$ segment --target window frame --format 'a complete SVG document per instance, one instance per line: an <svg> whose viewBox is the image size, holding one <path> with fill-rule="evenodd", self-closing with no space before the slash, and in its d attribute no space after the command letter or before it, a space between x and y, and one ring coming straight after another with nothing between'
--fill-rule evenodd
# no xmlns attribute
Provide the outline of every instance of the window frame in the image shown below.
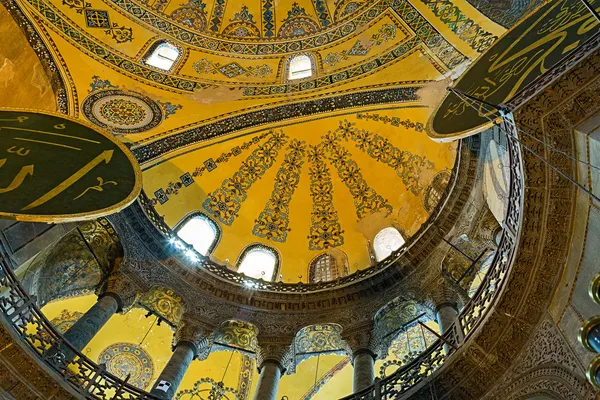
<svg viewBox="0 0 600 400"><path fill-rule="evenodd" d="M318 255L312 259L309 265L309 273L308 275L309 283L313 283L328 282L334 281L342 276L338 262L337 258L332 254L328 252L325 252ZM315 280L317 273L317 265L322 258L327 257L333 262L333 268L329 268L331 269L333 278L328 280Z"/></svg>
<svg viewBox="0 0 600 400"><path fill-rule="evenodd" d="M406 241L405 237L401 231L397 228L394 226L387 226L387 227L380 229L374 237L372 243L371 247L372 247L376 262L379 262L384 260L391 256L392 253L398 250L403 247L406 243ZM388 229L392 229L396 231L400 236L403 242L399 247L390 251L390 254L382 258L379 258L376 241L378 236L384 231Z"/></svg>
<svg viewBox="0 0 600 400"><path fill-rule="evenodd" d="M243 275L248 278L254 279L258 279L239 272L241 266L246 256L250 253L256 250L262 250L267 252L271 252L275 258L275 264L273 269L273 273L271 279L262 279L266 281L275 282L277 277L278 277L281 265L281 257L279 251L274 247L261 243L253 243L246 246L240 253L237 259L235 264L236 270L239 274Z"/></svg>
<svg viewBox="0 0 600 400"><path fill-rule="evenodd" d="M180 62L184 54L184 49L178 44L172 41L164 39L160 39L151 44L148 49L141 58L140 62L145 66L159 72L165 73L169 73L173 72ZM171 46L176 49L178 53L177 57L169 69L165 69L152 65L147 62L150 57L164 44Z"/></svg>
<svg viewBox="0 0 600 400"><path fill-rule="evenodd" d="M189 213L185 216L177 223L173 229L173 231L179 240L180 240L188 245L193 247L193 245L188 243L180 237L178 233L181 228L190 221L195 218L203 218L207 220L212 224L215 231L215 238L212 243L209 247L204 257L209 257L213 252L219 243L222 236L222 232L221 228L217 222L206 213L202 211L194 211ZM197 253L202 256L202 254L194 249Z"/></svg>
<svg viewBox="0 0 600 400"><path fill-rule="evenodd" d="M307 52L300 52L292 54L288 57L285 62L284 75L284 82L300 82L306 80L313 79L317 77L317 65L315 56L311 53ZM298 78L291 78L290 74L290 70L292 61L296 58L300 57L304 56L309 59L311 66L311 75L306 77Z"/></svg>

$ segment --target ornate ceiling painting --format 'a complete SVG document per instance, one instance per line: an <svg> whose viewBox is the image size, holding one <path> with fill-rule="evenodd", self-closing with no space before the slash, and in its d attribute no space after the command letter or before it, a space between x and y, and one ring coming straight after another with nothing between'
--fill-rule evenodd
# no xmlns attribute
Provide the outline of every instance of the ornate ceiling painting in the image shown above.
<svg viewBox="0 0 600 400"><path fill-rule="evenodd" d="M218 224L222 237L210 257L236 270L235 262L248 244L259 243L276 248L281 258L280 281L308 282L310 261L330 250L346 255L350 274L372 264L370 242L381 228L393 226L408 239L416 233L442 199L456 161L457 145L431 142L424 129L432 111L424 93L433 84L473 61L525 13L537 6L540 1L442 0L337 0L13 0L36 29L53 60L65 87L64 106L68 113L111 133L129 146L143 168L144 192L171 228L193 211L201 211ZM86 357L107 365L108 370L141 388L149 389L171 356L172 327L180 321L186 308L181 298L168 287L155 287L139 300L142 307L114 316L84 350ZM185 400L216 394L228 399L250 399L257 384L257 328L239 319L225 322L215 333L212 353L204 360L195 360L184 377L176 399ZM279 393L294 399L328 400L349 395L353 372L338 325L324 323L303 328L295 340L296 371L281 378ZM375 363L377 374L388 374L433 341L432 334L413 324L400 333L390 335L388 357ZM42 311L61 330L68 328L95 303L94 295L49 302ZM389 333L418 315L417 306L409 302L390 305L377 321ZM180 51L172 68L167 72L146 63L145 57L165 39ZM9 65L18 51L0 49L0 69L34 86L50 86L39 77L29 77ZM304 54L313 60L311 78L289 80L290 56ZM7 97L0 99L1 106L21 105L23 99ZM41 93L38 108L47 107L46 93ZM11 88L0 75L0 88Z"/></svg>

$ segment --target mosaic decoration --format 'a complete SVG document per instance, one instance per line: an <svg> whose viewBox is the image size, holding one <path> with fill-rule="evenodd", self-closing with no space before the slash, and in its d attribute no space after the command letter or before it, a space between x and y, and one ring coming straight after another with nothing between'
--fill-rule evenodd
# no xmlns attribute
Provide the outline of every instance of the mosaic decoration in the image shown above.
<svg viewBox="0 0 600 400"><path fill-rule="evenodd" d="M466 0L480 12L496 23L506 28L509 28L516 24L522 18L538 7L543 4L544 0L505 0L501 1L495 0Z"/></svg>
<svg viewBox="0 0 600 400"><path fill-rule="evenodd" d="M176 326L179 322L184 311L183 301L181 297L168 288L158 287L154 287L144 295L140 301L141 305L154 312L164 319Z"/></svg>
<svg viewBox="0 0 600 400"><path fill-rule="evenodd" d="M388 353L391 359L386 360L380 368L380 377L383 378L390 374L387 370L391 367L399 367L409 363L423 352L433 343L437 340L436 336L428 330L421 326L415 321L404 328L395 338L391 343L389 347ZM420 321L425 323L429 321L424 319Z"/></svg>
<svg viewBox="0 0 600 400"><path fill-rule="evenodd" d="M298 36L303 36L315 33L319 30L319 24L307 15L305 9L299 6L299 4L295 2L292 6L292 10L288 11L288 16L282 21L283 23L278 32L278 36L284 38L290 38Z"/></svg>
<svg viewBox="0 0 600 400"><path fill-rule="evenodd" d="M322 28L325 28L331 24L331 17L325 0L313 0L313 4L318 17Z"/></svg>
<svg viewBox="0 0 600 400"><path fill-rule="evenodd" d="M249 77L263 78L272 73L272 69L266 64L255 66L243 67L236 62L234 62L223 65L219 63L215 63L205 58L195 62L193 65L194 70L199 74L216 74L220 73L229 78L233 78L242 75Z"/></svg>
<svg viewBox="0 0 600 400"><path fill-rule="evenodd" d="M229 387L225 387L222 381L218 382L208 376L197 381L194 385L192 389L186 389L178 391L176 396L173 398L176 400L195 400L199 399L230 400L240 400L242 399L236 389Z"/></svg>
<svg viewBox="0 0 600 400"><path fill-rule="evenodd" d="M254 126L315 114L375 104L413 102L418 100L416 94L419 87L405 86L391 89L367 91L324 98L319 98L301 103L287 104L270 108L261 107L256 110L240 113L232 117L225 117L215 122L199 126L144 144L143 140L139 142L138 147L132 150L138 161L142 163L161 156L174 149L228 134L240 130Z"/></svg>
<svg viewBox="0 0 600 400"><path fill-rule="evenodd" d="M268 140L252 152L250 156L244 161L239 171L235 173L232 177L225 180L220 188L208 194L208 198L203 202L203 208L226 225L231 225L237 216L242 203L247 198L247 192L255 181L264 175L264 174L273 164L279 152L289 138L282 131L278 132L272 131Z"/></svg>
<svg viewBox="0 0 600 400"><path fill-rule="evenodd" d="M422 156L401 150L390 143L388 139L372 132L355 128L355 124L347 121L340 122L340 126L336 131L336 137L354 141L356 147L366 153L372 158L393 168L402 181L413 194L418 195L425 189L421 180L422 174L427 170L433 170L435 167L433 163Z"/></svg>
<svg viewBox="0 0 600 400"><path fill-rule="evenodd" d="M129 375L128 383L141 389L145 389L149 384L154 372L154 366L150 355L143 349L132 343L116 343L109 346L102 351L98 359L98 364L105 364L107 371L121 379L125 379Z"/></svg>
<svg viewBox="0 0 600 400"><path fill-rule="evenodd" d="M297 333L294 343L294 351L297 365L302 361L307 359L319 353L341 354L345 354L345 344L341 337L341 326L334 324L319 324L309 326L302 329Z"/></svg>
<svg viewBox="0 0 600 400"><path fill-rule="evenodd" d="M388 335L409 322L419 315L419 307L416 302L406 299L402 297L398 297L390 302L379 311L374 318L377 331L384 337Z"/></svg>
<svg viewBox="0 0 600 400"><path fill-rule="evenodd" d="M248 399L250 390L252 385L252 379L254 368L254 359L246 354L242 354L242 366L240 370L238 381L238 386L237 390L238 394L240 400L244 400Z"/></svg>
<svg viewBox="0 0 600 400"><path fill-rule="evenodd" d="M346 60L351 56L364 56L374 47L378 46L387 41L392 40L396 37L396 26L389 24L385 24L379 29L378 33L372 35L369 41L365 45L359 39L350 50L344 50L340 52L333 52L326 55L323 62L328 65L333 66L341 62Z"/></svg>
<svg viewBox="0 0 600 400"><path fill-rule="evenodd" d="M163 204L167 202L170 196L177 195L182 188L191 186L195 181L195 178L200 177L207 172L209 173L217 169L219 165L228 162L231 158L239 156L245 151L256 145L262 140L269 136L270 132L263 132L262 134L254 136L251 140L246 141L239 146L235 146L228 151L223 153L215 159L211 158L205 160L202 164L198 166L190 173L189 171L184 173L177 182L169 182L166 189L161 188L154 192L155 197L150 200L154 206L158 203Z"/></svg>
<svg viewBox="0 0 600 400"><path fill-rule="evenodd" d="M376 17L389 6L402 17L417 36L384 54L361 65L316 78L282 84L254 86L246 87L243 92L243 96L281 95L314 89L341 83L348 79L352 79L375 72L379 68L394 63L412 53L423 42L435 56L450 69L467 59L448 42L405 0L382 0L372 6L367 16L369 20ZM63 17L61 13L43 0L25 0L38 10L55 29L83 52L118 70L124 71L143 80L149 80L153 83L191 92L197 89L212 87L210 84L192 80L182 77L175 77L147 67L126 58L121 54L105 47L89 34L74 27ZM281 45L265 44L232 43L201 37L181 26L173 25L160 16L132 4L127 0L111 0L115 6L122 7L125 11L132 10L132 18L138 18L164 33L175 37L180 41L190 44L193 39L197 47L247 54L269 54L278 53L289 47L291 53L302 48L317 47L317 40L322 40L324 44L331 40L332 35L315 36L285 43ZM349 21L337 30L347 27L350 31L335 33L337 39L355 31L357 22ZM445 68L433 61L436 68L443 72ZM211 41L210 46L205 45L207 41Z"/></svg>
<svg viewBox="0 0 600 400"><path fill-rule="evenodd" d="M206 14L207 14L205 10L206 6L201 0L188 0L188 2L180 7L171 12L170 17L175 21L197 30L205 30L207 25Z"/></svg>
<svg viewBox="0 0 600 400"><path fill-rule="evenodd" d="M61 333L64 333L72 327L83 314L83 313L75 311L72 312L64 308L59 315L50 321L55 328Z"/></svg>
<svg viewBox="0 0 600 400"><path fill-rule="evenodd" d="M376 113L357 113L356 116L357 119L362 119L368 121L377 121L386 124L390 123L393 127L403 127L407 129L411 129L417 132L425 132L425 124L418 122L413 122L409 119L403 120L397 117L390 117L385 115L381 115Z"/></svg>
<svg viewBox="0 0 600 400"><path fill-rule="evenodd" d="M63 0L62 4L66 5L70 8L75 9L78 14L84 14L86 25L91 28L99 28L104 29L106 34L110 35L117 43L123 43L133 41L133 32L131 27L118 26L115 22L111 24L108 12L104 10L93 9L91 4L83 0Z"/></svg>
<svg viewBox="0 0 600 400"><path fill-rule="evenodd" d="M93 76L90 85L89 94L82 103L82 113L93 123L114 133L126 134L143 132L155 128L164 120L175 113L183 107L169 102L155 101L144 95L138 93L122 90L117 86L111 84L109 80L103 80L98 76Z"/></svg>
<svg viewBox="0 0 600 400"><path fill-rule="evenodd" d="M337 169L340 179L345 183L353 197L358 220L375 212L382 211L386 211L388 214L392 212L392 208L383 197L375 192L367 183L363 177L359 166L351 157L351 153L340 144L342 137L339 136L339 129L333 132L329 132L322 137L324 147L329 155L329 159Z"/></svg>
<svg viewBox="0 0 600 400"><path fill-rule="evenodd" d="M274 36L275 34L274 30L275 26L275 5L273 0L261 0L262 31L263 37L270 38Z"/></svg>
<svg viewBox="0 0 600 400"><path fill-rule="evenodd" d="M225 9L228 0L215 0L210 21L210 30L216 33L220 32L220 27L222 23Z"/></svg>
<svg viewBox="0 0 600 400"><path fill-rule="evenodd" d="M349 358L345 358L334 366L333 368L328 371L322 376L318 379L316 383L299 399L301 400L309 400L318 393L318 392L327 382L344 368L351 363Z"/></svg>
<svg viewBox="0 0 600 400"><path fill-rule="evenodd" d="M498 37L486 31L473 21L465 16L458 7L453 4L451 0L420 0L432 10L435 16L439 17L441 21L447 25L459 38L469 44L470 47L480 53L487 49L490 45L498 39Z"/></svg>
<svg viewBox="0 0 600 400"><path fill-rule="evenodd" d="M258 331L254 325L242 321L232 320L224 322L215 333L214 336L212 351L231 351L232 348L248 353L253 354L257 352L257 337Z"/></svg>
<svg viewBox="0 0 600 400"><path fill-rule="evenodd" d="M81 110L88 120L96 125L115 133L126 134L143 132L155 128L162 122L163 118L161 107L155 102L146 96L123 91L110 89L97 92L90 95L82 102Z"/></svg>
<svg viewBox="0 0 600 400"><path fill-rule="evenodd" d="M256 23L253 19L253 15L249 13L248 6L242 5L241 12L235 13L234 18L230 20L231 24L230 24L223 30L222 34L224 35L241 38L246 37L257 37L261 34L256 26Z"/></svg>
<svg viewBox="0 0 600 400"><path fill-rule="evenodd" d="M275 178L274 188L271 197L268 201L264 209L255 221L255 225L252 232L254 236L263 237L278 242L285 242L287 238L287 232L292 231L289 227L289 205L300 180L300 176L306 152L306 142L293 139L287 148L288 152Z"/></svg>
<svg viewBox="0 0 600 400"><path fill-rule="evenodd" d="M333 203L333 186L329 169L325 160L325 154L323 146L320 144L317 146L310 146L308 153L308 159L311 165L309 169L310 183L310 191L313 202L313 209L311 215L311 225L309 237L309 250L322 250L343 245L344 244L343 231L340 225L337 212Z"/></svg>
<svg viewBox="0 0 600 400"><path fill-rule="evenodd" d="M367 3L363 0L338 0L334 3L335 5L334 20L337 21L355 13L363 7Z"/></svg>

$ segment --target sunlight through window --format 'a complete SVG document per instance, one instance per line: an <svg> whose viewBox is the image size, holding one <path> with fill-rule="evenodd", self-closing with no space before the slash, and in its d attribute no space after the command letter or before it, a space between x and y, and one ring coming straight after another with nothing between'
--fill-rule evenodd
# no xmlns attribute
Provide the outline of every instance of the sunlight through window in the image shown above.
<svg viewBox="0 0 600 400"><path fill-rule="evenodd" d="M177 59L179 55L179 50L174 46L170 44L165 42L158 45L151 55L147 58L146 63L151 66L167 71L170 70Z"/></svg>
<svg viewBox="0 0 600 400"><path fill-rule="evenodd" d="M400 248L406 242L398 230L392 227L388 227L380 231L375 237L373 244L374 249L377 261L380 261L390 256L392 252Z"/></svg>
<svg viewBox="0 0 600 400"><path fill-rule="evenodd" d="M184 241L189 244L192 245L197 252L205 256L209 253L209 251L217 239L217 230L213 222L203 215L199 215L193 217L183 224L183 226L177 231L177 235Z"/></svg>
<svg viewBox="0 0 600 400"><path fill-rule="evenodd" d="M241 260L238 270L238 272L246 275L250 277L258 279L262 278L263 280L270 281L272 280L277 264L277 256L274 251L263 247L257 247L248 250Z"/></svg>
<svg viewBox="0 0 600 400"><path fill-rule="evenodd" d="M297 55L292 58L290 62L289 69L289 80L300 79L312 76L312 63L310 58L306 55Z"/></svg>

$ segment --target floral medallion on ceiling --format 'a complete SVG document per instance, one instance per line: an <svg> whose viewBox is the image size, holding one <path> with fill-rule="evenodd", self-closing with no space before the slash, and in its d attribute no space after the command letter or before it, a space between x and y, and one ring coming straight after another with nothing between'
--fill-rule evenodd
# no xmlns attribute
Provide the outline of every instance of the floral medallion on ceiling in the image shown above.
<svg viewBox="0 0 600 400"><path fill-rule="evenodd" d="M154 366L150 355L142 348L132 343L115 343L105 348L100 354L98 360L98 364L105 364L107 371L123 380L129 376L128 384L129 383L141 389L145 389L149 385L154 373Z"/></svg>

